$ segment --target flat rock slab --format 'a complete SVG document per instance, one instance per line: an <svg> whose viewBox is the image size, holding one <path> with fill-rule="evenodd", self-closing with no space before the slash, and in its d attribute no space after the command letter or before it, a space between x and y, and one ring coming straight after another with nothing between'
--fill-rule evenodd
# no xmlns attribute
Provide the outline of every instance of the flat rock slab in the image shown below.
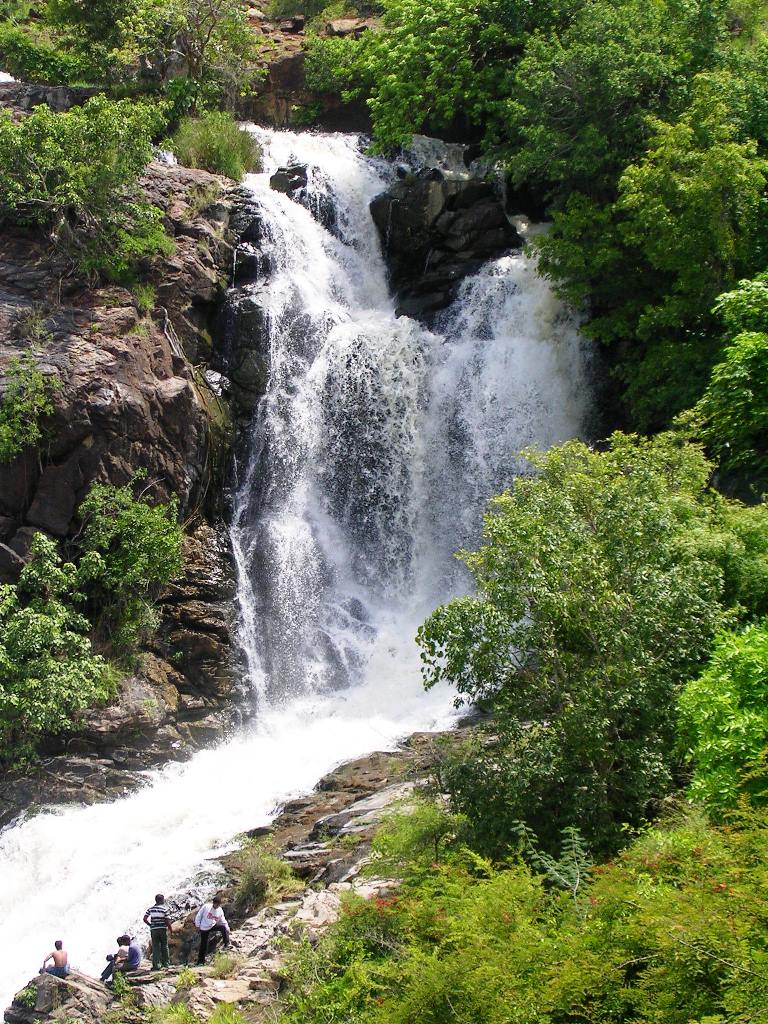
<svg viewBox="0 0 768 1024"><path fill-rule="evenodd" d="M370 796L358 801L341 811L319 819L315 824L310 835L310 841L326 835L342 835L365 831L381 823L385 812L391 810L396 803L407 800L414 792L415 784L411 782L393 784Z"/></svg>

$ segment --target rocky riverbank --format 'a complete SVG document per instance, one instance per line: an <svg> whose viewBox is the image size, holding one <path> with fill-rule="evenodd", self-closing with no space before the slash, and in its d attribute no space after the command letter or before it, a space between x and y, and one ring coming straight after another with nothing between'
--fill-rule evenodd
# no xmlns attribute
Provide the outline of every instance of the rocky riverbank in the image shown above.
<svg viewBox="0 0 768 1024"><path fill-rule="evenodd" d="M461 740L463 729L454 733L414 734L395 752L376 752L339 767L320 781L312 793L286 804L269 829L255 829L259 842L268 842L297 879L291 893L270 899L268 878L262 887L252 886L253 902L238 901L238 884L249 863L249 843L225 859L220 890L233 928L230 958L194 971L194 981L181 968L194 953L189 915L175 921L172 948L173 967L166 972L153 972L147 962L130 980L130 993L120 997L100 982L76 972L63 981L47 975L34 977L5 1012L5 1024L35 1024L42 1021L103 1021L110 1011L119 1011L124 1019L140 1024L149 1009L181 1002L201 1020L206 1020L220 1002L235 1004L251 1019L261 1019L265 1009L278 1001L287 963L296 944L304 938L315 941L338 916L345 896L351 892L368 899L383 896L398 884L391 879L375 877L375 864L370 864L371 841L385 816L395 810L407 810L415 791L429 777L441 755L441 746ZM183 909L183 897L170 903Z"/></svg>

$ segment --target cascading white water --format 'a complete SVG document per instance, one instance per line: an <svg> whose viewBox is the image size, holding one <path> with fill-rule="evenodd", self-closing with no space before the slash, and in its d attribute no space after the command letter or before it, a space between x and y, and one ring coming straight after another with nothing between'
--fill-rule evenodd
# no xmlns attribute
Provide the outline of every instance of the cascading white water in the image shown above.
<svg viewBox="0 0 768 1024"><path fill-rule="evenodd" d="M403 662L394 662L389 671L412 672L413 634L426 613L462 584L451 552L478 535L481 509L487 497L509 484L519 467L518 450L529 442L546 446L582 431L589 404L588 359L577 326L523 254L504 256L464 282L457 300L431 331L407 317L397 317L368 204L388 183L392 168L362 156L355 137L259 132L267 171L249 180L263 213L271 274L251 289L264 312L271 378L255 424L250 460L237 498L233 539L242 582L240 590L249 662L260 692L269 695L325 690L361 683L380 648L401 640ZM309 180L300 202L268 188L269 172L294 163L309 165Z"/></svg>
<svg viewBox="0 0 768 1024"><path fill-rule="evenodd" d="M238 490L232 533L239 574L243 638L259 709L255 725L221 746L148 776L147 785L121 800L93 807L66 807L32 816L0 833L0 917L7 925L0 960L0 1007L28 979L58 936L64 939L75 964L93 974L118 933L136 925L156 891L177 889L213 860L237 832L268 821L282 798L307 790L334 764L373 749L389 747L409 731L446 726L454 716L449 693L421 690L414 632L434 604L467 586L450 553L477 537L483 503L520 470L516 453L526 443L545 445L582 433L589 407L588 358L574 322L522 254L504 256L464 283L456 303L429 332L407 318L396 318L367 202L386 184L389 168L362 156L355 137L261 132L267 173L247 179L262 210L274 269L267 287L255 287L269 317L270 387L253 425L251 452ZM269 189L268 172L294 159L310 166L309 208Z"/></svg>

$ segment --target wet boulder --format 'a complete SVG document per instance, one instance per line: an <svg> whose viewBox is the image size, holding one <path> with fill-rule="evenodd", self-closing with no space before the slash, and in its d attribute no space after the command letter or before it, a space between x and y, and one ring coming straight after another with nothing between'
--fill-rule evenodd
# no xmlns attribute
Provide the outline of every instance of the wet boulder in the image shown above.
<svg viewBox="0 0 768 1024"><path fill-rule="evenodd" d="M230 383L230 396L235 412L242 416L249 416L261 396L265 393L269 369L269 339L267 315L257 288L233 289L228 296L222 315L224 344L222 368Z"/></svg>
<svg viewBox="0 0 768 1024"><path fill-rule="evenodd" d="M370 205L371 214L379 232L393 287L399 298L399 313L424 318L450 304L462 279L477 270L485 260L499 256L508 250L522 247L522 241L509 221L493 183L477 178L447 174L436 168L426 168L414 173L400 172L390 188L373 199Z"/></svg>
<svg viewBox="0 0 768 1024"><path fill-rule="evenodd" d="M270 177L270 186L273 190L289 195L294 192L306 187L308 182L308 170L306 165L293 164L286 167L279 167Z"/></svg>

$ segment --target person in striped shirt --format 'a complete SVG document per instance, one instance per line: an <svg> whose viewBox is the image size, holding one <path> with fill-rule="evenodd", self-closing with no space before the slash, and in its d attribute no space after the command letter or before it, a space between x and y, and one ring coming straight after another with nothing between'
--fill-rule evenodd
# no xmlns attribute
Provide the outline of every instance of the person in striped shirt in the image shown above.
<svg viewBox="0 0 768 1024"><path fill-rule="evenodd" d="M166 969L169 965L169 959L168 936L171 931L171 923L163 894L156 894L155 899L155 904L147 910L143 918L144 923L149 925L152 949L152 962L153 970L159 970L161 966Z"/></svg>

